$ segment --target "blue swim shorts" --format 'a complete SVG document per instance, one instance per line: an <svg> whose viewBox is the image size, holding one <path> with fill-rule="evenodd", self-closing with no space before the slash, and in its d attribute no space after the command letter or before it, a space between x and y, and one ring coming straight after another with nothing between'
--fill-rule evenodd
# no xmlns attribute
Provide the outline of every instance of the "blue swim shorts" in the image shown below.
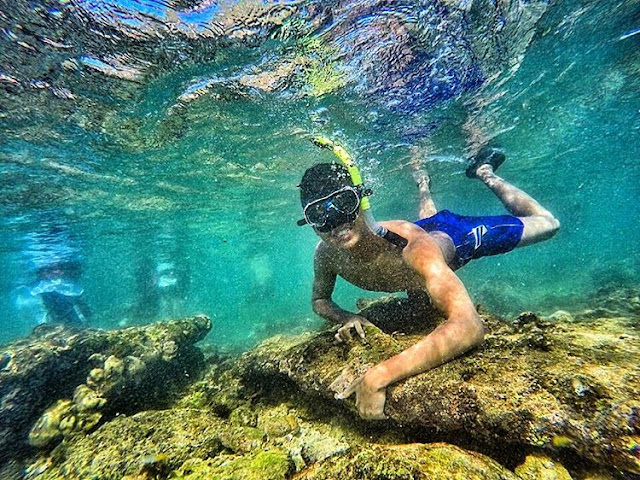
<svg viewBox="0 0 640 480"><path fill-rule="evenodd" d="M521 240L524 226L521 220L517 217L508 215L498 216L462 216L443 209L433 216L414 222L427 232L440 231L450 236L455 246L454 268L459 268L473 259L509 252L515 248Z"/></svg>

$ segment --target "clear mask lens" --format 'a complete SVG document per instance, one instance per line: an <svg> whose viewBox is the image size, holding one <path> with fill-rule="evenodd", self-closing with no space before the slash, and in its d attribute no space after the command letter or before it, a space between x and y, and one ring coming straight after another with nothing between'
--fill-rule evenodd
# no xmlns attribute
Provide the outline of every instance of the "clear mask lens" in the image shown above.
<svg viewBox="0 0 640 480"><path fill-rule="evenodd" d="M326 226L327 222L332 218L342 217L351 215L356 212L360 204L360 199L355 189L348 187L312 202L305 207L304 212L305 218L309 224L319 229Z"/></svg>

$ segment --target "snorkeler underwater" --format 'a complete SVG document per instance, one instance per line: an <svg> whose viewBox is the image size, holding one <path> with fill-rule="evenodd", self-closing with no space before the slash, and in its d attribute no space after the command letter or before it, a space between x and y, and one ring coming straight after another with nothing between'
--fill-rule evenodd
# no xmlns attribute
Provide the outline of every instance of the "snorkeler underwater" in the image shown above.
<svg viewBox="0 0 640 480"><path fill-rule="evenodd" d="M640 479L640 250L635 239L640 238L640 5L638 1L516 0L272 0L0 0L0 302L0 480L334 479L416 480Z"/></svg>

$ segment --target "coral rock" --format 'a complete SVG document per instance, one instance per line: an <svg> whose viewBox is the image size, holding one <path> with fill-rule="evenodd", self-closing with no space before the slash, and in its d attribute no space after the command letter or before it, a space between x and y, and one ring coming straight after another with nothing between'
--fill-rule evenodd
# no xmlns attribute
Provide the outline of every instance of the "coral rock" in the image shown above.
<svg viewBox="0 0 640 480"><path fill-rule="evenodd" d="M195 373L202 365L202 353L193 345L206 335L212 326L210 320L203 315L188 319L157 323L149 326L110 331L88 329L79 331L59 326L41 325L31 336L6 345L0 353L4 366L0 374L0 465L11 455L17 459L30 453L29 445L39 447L52 445L66 435L87 431L95 427L104 415L111 416L123 410L128 413L145 405L150 407L168 397L172 389L185 383L185 372ZM166 346L170 342L174 345L168 357ZM160 386L154 377L164 378Z"/></svg>
<svg viewBox="0 0 640 480"><path fill-rule="evenodd" d="M386 414L397 424L453 439L460 436L474 441L479 445L494 445L497 439L504 445L528 445L552 451L559 449L569 450L592 461L628 472L640 473L638 380L640 376L640 338L632 320L620 317L565 323L543 321L535 314L521 315L515 326L484 314L487 333L484 343L478 348L435 369L407 379L387 389ZM268 340L241 360L244 375L253 382L261 376L266 384L275 377L288 379L307 395L332 401L334 394L374 363L389 357L419 340L419 335L392 336L374 328L367 328L367 343L335 344L332 332L289 338L281 337ZM375 310L361 312L368 319L376 316ZM353 397L344 402L353 408Z"/></svg>
<svg viewBox="0 0 640 480"><path fill-rule="evenodd" d="M523 464L519 466L515 469L515 473L519 479L526 480L573 480L568 471L560 464L547 457L539 455L529 455Z"/></svg>

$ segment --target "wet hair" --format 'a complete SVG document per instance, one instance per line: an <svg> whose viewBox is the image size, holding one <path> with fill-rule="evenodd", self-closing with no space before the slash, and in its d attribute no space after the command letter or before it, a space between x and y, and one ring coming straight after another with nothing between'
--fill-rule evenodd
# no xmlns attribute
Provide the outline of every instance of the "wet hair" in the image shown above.
<svg viewBox="0 0 640 480"><path fill-rule="evenodd" d="M300 198L302 207L317 199L328 195L346 186L354 186L347 169L344 165L336 163L320 163L306 170L300 184Z"/></svg>

